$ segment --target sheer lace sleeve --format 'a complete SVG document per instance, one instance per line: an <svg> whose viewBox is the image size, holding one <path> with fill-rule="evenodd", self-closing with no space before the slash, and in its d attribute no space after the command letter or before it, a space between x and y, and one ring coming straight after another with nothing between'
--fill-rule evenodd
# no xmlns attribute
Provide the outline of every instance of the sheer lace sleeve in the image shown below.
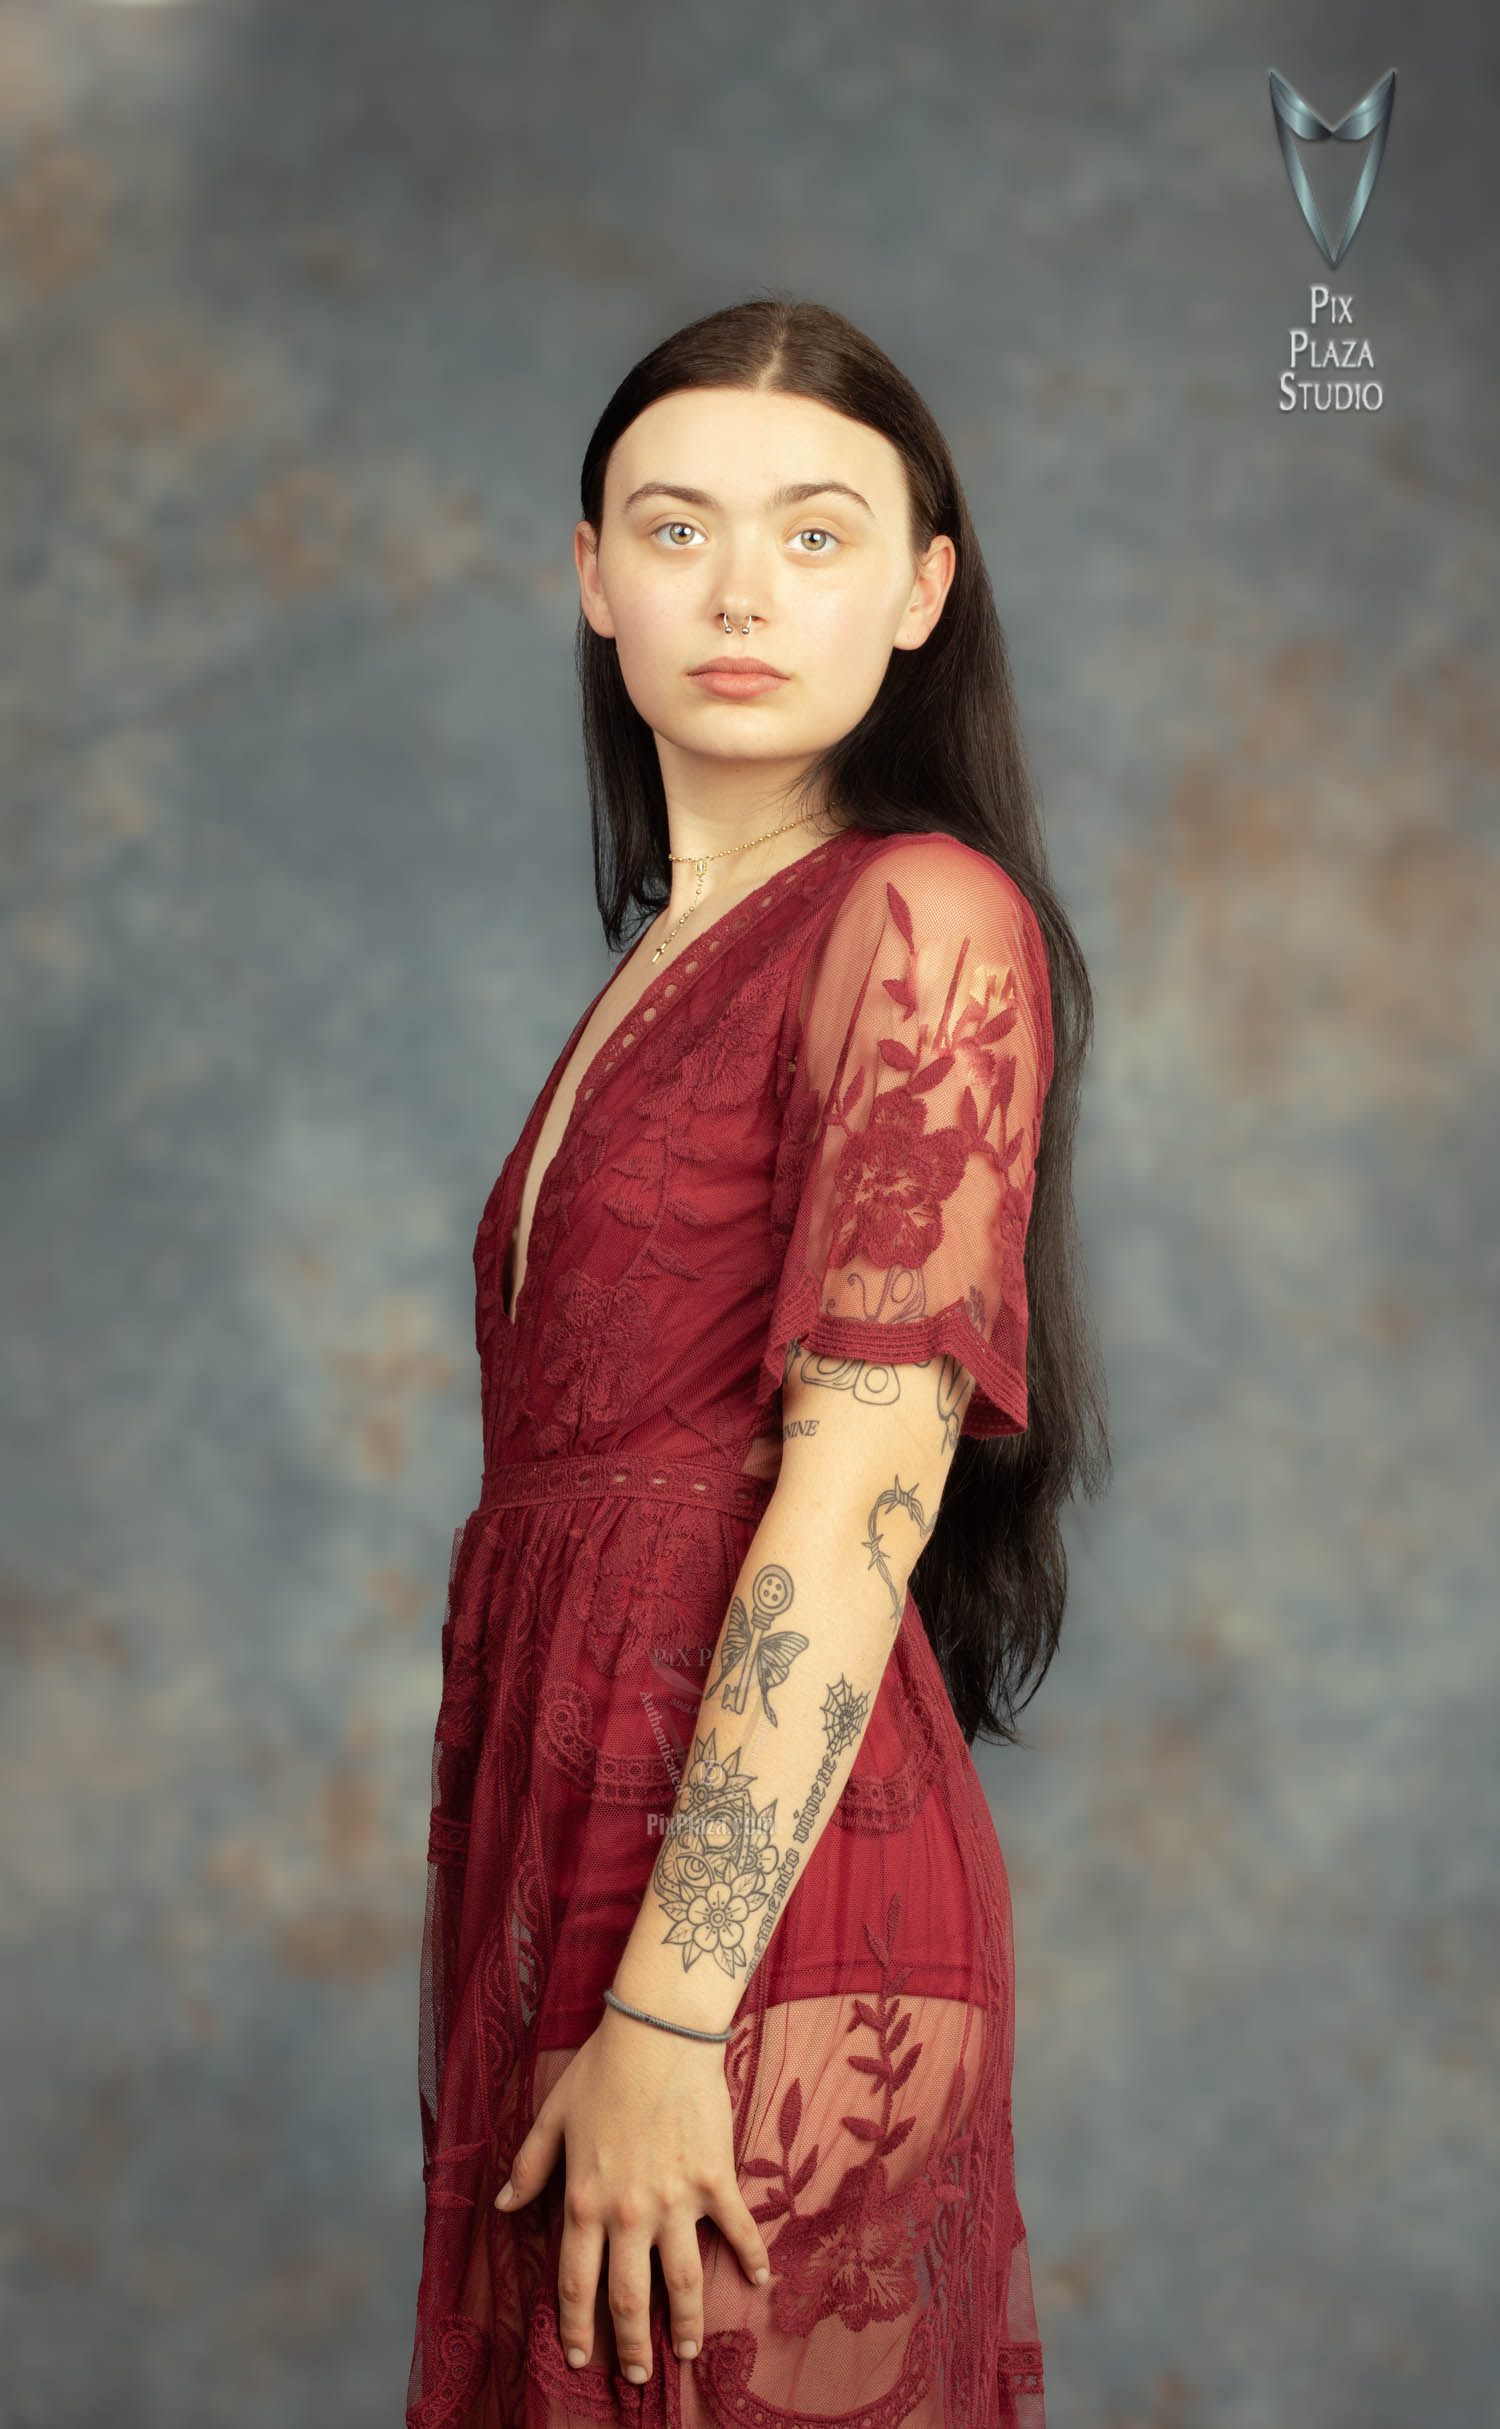
<svg viewBox="0 0 1500 2429"><path fill-rule="evenodd" d="M772 1222L785 1247L760 1374L767 1394L780 1388L789 1341L831 1356L907 1363L949 1353L976 1379L962 1430L977 1437L1024 1431L1027 1422L1025 1241L1044 1098L1052 1067L1052 1022L1045 950L1037 917L1017 884L985 854L942 833L896 838L863 863L814 950L794 1016L792 1081L776 1169Z"/></svg>

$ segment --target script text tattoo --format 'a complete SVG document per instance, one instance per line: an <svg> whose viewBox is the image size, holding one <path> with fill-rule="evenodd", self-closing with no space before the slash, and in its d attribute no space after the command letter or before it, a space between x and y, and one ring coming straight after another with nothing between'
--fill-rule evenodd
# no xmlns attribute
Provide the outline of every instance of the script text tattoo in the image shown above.
<svg viewBox="0 0 1500 2429"><path fill-rule="evenodd" d="M842 1756L861 1737L870 1707L869 1692L856 1690L842 1673L827 1689L822 1711L826 1745L819 1766L792 1829L793 1842L806 1841ZM750 1962L752 1969L762 1953L793 1882L800 1860L800 1846L794 1843L787 1848L770 1883L766 1907Z"/></svg>

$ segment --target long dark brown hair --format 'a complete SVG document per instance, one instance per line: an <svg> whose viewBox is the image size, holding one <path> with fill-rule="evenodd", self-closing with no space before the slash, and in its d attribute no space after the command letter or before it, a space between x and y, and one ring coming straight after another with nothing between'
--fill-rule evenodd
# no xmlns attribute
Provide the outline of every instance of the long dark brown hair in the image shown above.
<svg viewBox="0 0 1500 2429"><path fill-rule="evenodd" d="M862 719L807 770L791 797L881 836L941 829L996 860L1030 900L1047 944L1055 1065L1045 1103L1024 1259L1028 1304L1028 1426L1022 1435L959 1439L932 1534L912 1570L911 1587L965 1738L1017 1741L1016 1715L1040 1684L1058 1645L1069 1574L1059 1515L1069 1497L1102 1493L1110 1472L1104 1373L1088 1317L1071 1182L1082 1070L1092 1035L1093 1001L1081 949L1050 882L1038 803L1024 757L1006 645L964 494L940 429L918 392L875 343L836 311L808 301L761 295L697 319L657 345L621 380L591 435L581 470L581 516L602 532L606 466L618 437L656 400L689 388L765 389L809 397L885 435L905 462L912 548L919 558L938 532L954 540L956 571L936 625L920 648L893 651L879 691ZM577 649L599 909L611 950L657 914L670 896L669 828L655 735L628 697L613 640L598 635L580 612Z"/></svg>

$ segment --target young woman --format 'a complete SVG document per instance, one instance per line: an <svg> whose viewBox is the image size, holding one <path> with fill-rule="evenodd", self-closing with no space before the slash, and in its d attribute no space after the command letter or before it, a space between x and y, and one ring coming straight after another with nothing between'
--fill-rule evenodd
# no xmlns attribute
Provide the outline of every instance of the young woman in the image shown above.
<svg viewBox="0 0 1500 2429"><path fill-rule="evenodd" d="M592 435L582 471L580 666L601 910L613 946L632 908L655 914L569 1036L484 1209L475 1249L485 1460L481 1501L454 1541L435 1761L420 2060L428 2211L407 2422L418 2429L559 2429L582 2422L1043 2429L1043 2371L1014 2172L1010 2105L1014 2004L1009 1884L970 1748L978 1733L1015 1740L1016 1689L1051 1662L1065 1605L1061 1505L1107 1475L1103 1395L1080 1286L1069 1158L1092 1007L1079 947L1051 890L990 589L947 447L919 395L877 347L829 309L757 298L682 329L626 376Z"/></svg>

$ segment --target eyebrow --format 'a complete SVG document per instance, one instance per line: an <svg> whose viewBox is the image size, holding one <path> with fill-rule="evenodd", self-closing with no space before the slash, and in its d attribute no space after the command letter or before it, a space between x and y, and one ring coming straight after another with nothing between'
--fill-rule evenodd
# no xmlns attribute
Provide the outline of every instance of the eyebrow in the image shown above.
<svg viewBox="0 0 1500 2429"><path fill-rule="evenodd" d="M826 494L838 494L852 499L874 519L874 511L861 493L842 481L831 480L786 484L774 491L766 503L774 509ZM701 507L712 508L720 504L708 492L694 487L651 480L635 489L624 502L622 511L627 511L647 496L660 495Z"/></svg>

